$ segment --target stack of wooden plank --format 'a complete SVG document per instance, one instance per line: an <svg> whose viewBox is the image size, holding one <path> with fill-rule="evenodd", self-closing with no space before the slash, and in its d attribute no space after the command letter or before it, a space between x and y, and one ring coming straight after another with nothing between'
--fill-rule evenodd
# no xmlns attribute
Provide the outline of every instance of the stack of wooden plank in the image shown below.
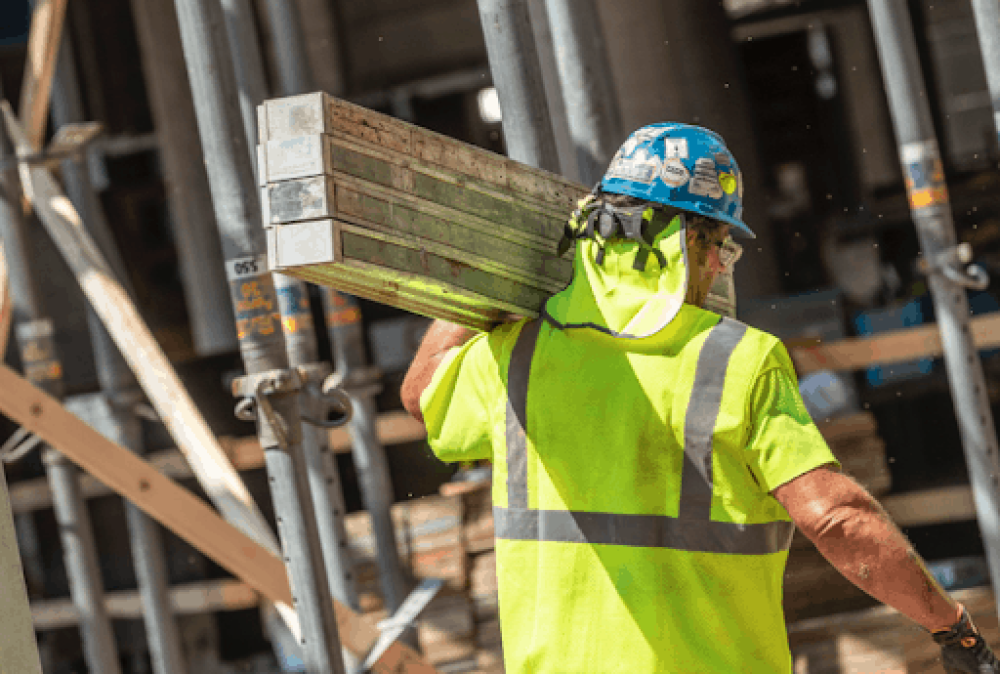
<svg viewBox="0 0 1000 674"><path fill-rule="evenodd" d="M467 662L470 668L474 663L475 649L475 634L472 605L467 595L467 558L461 534L463 504L458 496L434 496L394 504L391 509L400 557L413 579L439 578L445 581L445 586L423 612L417 622L417 636L422 651L432 664L443 665ZM358 584L362 612L375 614L379 619L387 616L380 585L369 513L362 511L345 517L348 540Z"/></svg>
<svg viewBox="0 0 1000 674"><path fill-rule="evenodd" d="M468 555L468 593L475 623L475 653L476 671L491 674L504 672L498 613L498 598L491 487L491 480L483 479L445 483L440 489L443 495L461 499L463 504L462 538L464 547Z"/></svg>
<svg viewBox="0 0 1000 674"><path fill-rule="evenodd" d="M572 254L555 255L568 216L588 189L557 176L319 92L268 101L258 108L259 145L258 156L270 269L435 318L442 318L482 330L497 323L506 312L535 317L547 297L565 287L572 276Z"/></svg>
<svg viewBox="0 0 1000 674"><path fill-rule="evenodd" d="M796 674L846 674L874 672L920 674L937 674L942 671L939 648L924 630L897 612L886 607L797 622L788 626L789 640ZM967 607L989 644L996 650L1000 644L994 593L987 587L956 591L953 596Z"/></svg>
<svg viewBox="0 0 1000 674"><path fill-rule="evenodd" d="M469 593L473 604L476 623L476 663L480 672L503 672L503 656L500 635L500 627L498 615L498 591L496 571L496 551L490 550L472 556L470 563L470 574Z"/></svg>

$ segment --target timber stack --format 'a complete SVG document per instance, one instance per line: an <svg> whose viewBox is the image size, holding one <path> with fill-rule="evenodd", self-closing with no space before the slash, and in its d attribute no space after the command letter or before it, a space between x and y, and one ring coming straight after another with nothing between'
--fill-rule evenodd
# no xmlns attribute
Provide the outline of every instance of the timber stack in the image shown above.
<svg viewBox="0 0 1000 674"><path fill-rule="evenodd" d="M556 255L568 216L588 190L564 178L321 93L314 93L266 101L258 110L258 165L271 270L413 312L484 330L501 321L506 313L535 317L548 297L566 287L572 275L572 252Z"/></svg>
<svg viewBox="0 0 1000 674"><path fill-rule="evenodd" d="M390 513L393 521L400 558L415 583L431 577L445 580L444 586L417 619L417 637L421 651L430 663L450 671L471 671L475 664L475 633L473 607L466 590L468 574L467 557L462 537L463 503L459 497L441 495L393 504ZM376 553L369 513L362 511L348 515L345 522L355 575L357 579L361 612L382 619L389 617L380 587Z"/></svg>
<svg viewBox="0 0 1000 674"><path fill-rule="evenodd" d="M893 609L882 607L801 621L788 626L789 642L796 674L845 674L857 672L871 672L909 674L937 674L942 671L941 650L923 629ZM995 651L1000 645L1000 639L994 594L989 586L956 591L951 594L966 607L986 640Z"/></svg>

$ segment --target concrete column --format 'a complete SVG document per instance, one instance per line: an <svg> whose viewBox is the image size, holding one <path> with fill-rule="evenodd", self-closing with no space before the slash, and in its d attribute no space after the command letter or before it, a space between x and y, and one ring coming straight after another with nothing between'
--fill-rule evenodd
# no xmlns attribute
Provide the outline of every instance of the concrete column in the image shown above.
<svg viewBox="0 0 1000 674"><path fill-rule="evenodd" d="M581 181L576 153L570 133L566 106L560 82L550 24L543 0L529 0L528 6L532 27L536 42L543 83L549 108L561 173L566 178L577 181Z"/></svg>

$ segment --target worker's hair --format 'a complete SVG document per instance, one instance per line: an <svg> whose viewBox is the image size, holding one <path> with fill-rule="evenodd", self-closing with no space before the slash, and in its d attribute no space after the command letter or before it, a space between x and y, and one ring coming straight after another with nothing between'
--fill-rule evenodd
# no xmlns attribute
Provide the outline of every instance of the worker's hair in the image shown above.
<svg viewBox="0 0 1000 674"><path fill-rule="evenodd" d="M687 220L688 226L703 234L712 235L720 228L728 224L699 214L687 213ZM600 199L617 208L630 208L642 206L649 201L629 195L625 195L607 192L599 191L597 195L599 200Z"/></svg>

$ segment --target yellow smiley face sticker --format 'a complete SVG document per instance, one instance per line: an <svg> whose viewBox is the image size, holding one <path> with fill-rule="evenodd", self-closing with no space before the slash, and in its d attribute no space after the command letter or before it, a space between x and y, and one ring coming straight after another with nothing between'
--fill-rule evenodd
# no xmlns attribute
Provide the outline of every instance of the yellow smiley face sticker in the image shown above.
<svg viewBox="0 0 1000 674"><path fill-rule="evenodd" d="M737 190L738 182L735 176L729 173L720 172L719 177L719 181L723 191L727 194L732 194Z"/></svg>

